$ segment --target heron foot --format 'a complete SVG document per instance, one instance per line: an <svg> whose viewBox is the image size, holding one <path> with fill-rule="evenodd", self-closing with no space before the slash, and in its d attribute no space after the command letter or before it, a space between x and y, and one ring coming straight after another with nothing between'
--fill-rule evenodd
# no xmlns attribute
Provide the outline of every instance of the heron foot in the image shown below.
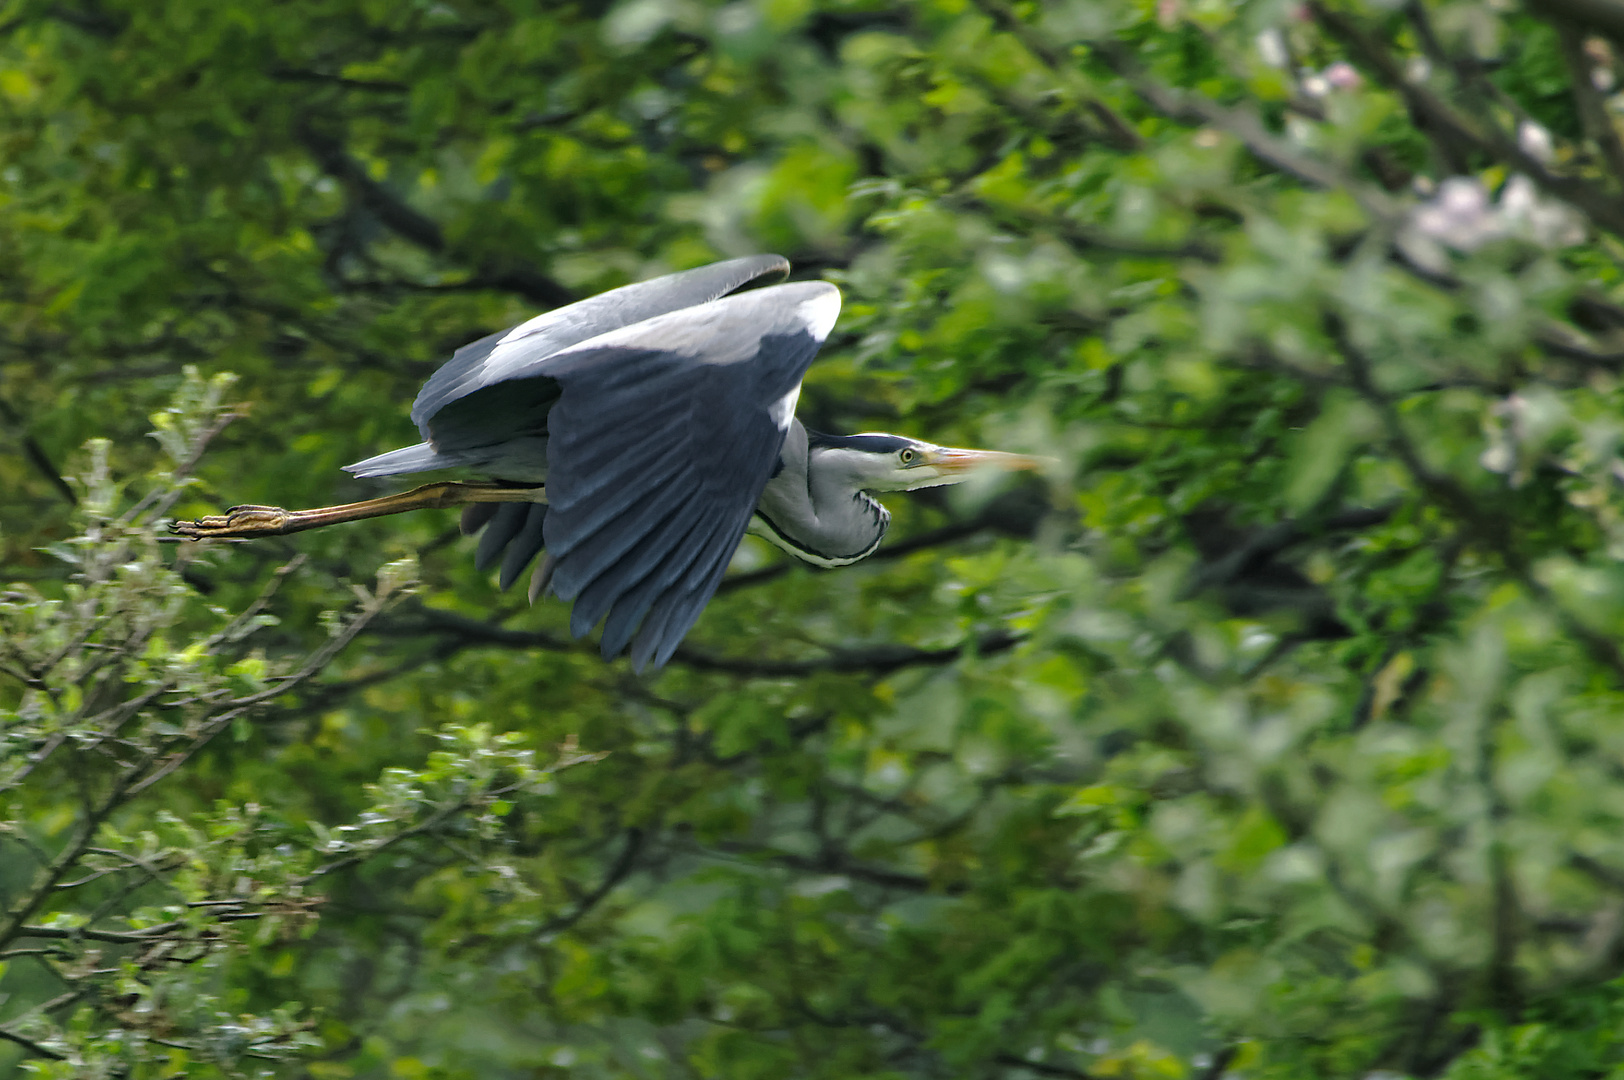
<svg viewBox="0 0 1624 1080"><path fill-rule="evenodd" d="M172 533L195 540L206 539L243 539L267 536L280 535L295 517L295 513L279 507L258 505L241 505L231 507L222 515L211 515L195 520L176 520L169 527Z"/></svg>

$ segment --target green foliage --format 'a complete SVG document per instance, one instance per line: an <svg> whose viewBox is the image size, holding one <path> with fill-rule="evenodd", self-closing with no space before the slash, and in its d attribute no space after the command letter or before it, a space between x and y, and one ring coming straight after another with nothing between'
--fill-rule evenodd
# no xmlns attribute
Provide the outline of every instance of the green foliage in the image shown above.
<svg viewBox="0 0 1624 1080"><path fill-rule="evenodd" d="M1612 0L1370 2L626 0L606 4L12 0L0 17L0 603L0 1034L17 1066L50 1075L404 1077L1595 1077L1619 1071L1624 902L1623 575L1624 160ZM566 611L498 594L439 512L229 547L160 544L161 522L242 502L319 506L376 493L337 466L410 440L409 397L451 348L574 296L721 256L773 248L843 288L845 311L800 403L809 424L1043 453L1061 462L1043 481L893 498L893 536L875 559L832 574L787 566L752 540L671 667L645 680L568 638Z"/></svg>
<svg viewBox="0 0 1624 1080"><path fill-rule="evenodd" d="M76 517L85 531L50 550L71 570L44 589L20 584L0 599L0 664L16 685L6 704L4 795L10 850L1 870L10 890L0 940L8 964L27 958L42 969L19 982L24 997L44 996L12 1017L6 1031L42 1075L238 1075L322 1045L299 1002L250 1002L232 972L272 945L290 946L308 936L323 898L321 880L421 837L488 849L507 818L551 788L521 734L448 724L436 734L442 745L418 768L389 768L364 789L371 800L353 821L333 826L194 790L154 801L146 795L183 769L207 775L216 736L242 744L256 741L255 722L321 670L412 582L409 564L383 566L375 592L356 587L357 611L325 618L331 636L303 658L269 659L255 641L278 621L264 612L285 569L256 601L235 617L205 602L159 554L154 528L193 481L186 474L229 416L219 402L234 380L223 375L206 383L190 368L172 406L152 417L169 463L150 472L139 500L110 474L107 442L90 443ZM569 748L559 768L593 759Z"/></svg>

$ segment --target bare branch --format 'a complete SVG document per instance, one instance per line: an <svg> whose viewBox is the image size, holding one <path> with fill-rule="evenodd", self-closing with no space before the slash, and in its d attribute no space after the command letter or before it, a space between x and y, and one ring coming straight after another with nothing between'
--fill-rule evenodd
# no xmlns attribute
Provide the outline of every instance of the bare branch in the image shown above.
<svg viewBox="0 0 1624 1080"><path fill-rule="evenodd" d="M1288 519L1259 530L1220 557L1200 564L1185 586L1182 595L1193 596L1207 589L1230 583L1249 570L1266 563L1290 547L1313 536L1342 531L1356 531L1385 523L1398 511L1399 503L1390 503L1382 506L1349 508L1320 518Z"/></svg>
<svg viewBox="0 0 1624 1080"><path fill-rule="evenodd" d="M774 864L805 872L842 875L871 884L913 892L932 891L931 881L926 877L857 862L838 849L825 851L816 856L806 856L772 847L725 841L713 847L695 847L700 851L714 856ZM953 895L964 891L962 886L948 885L936 890L946 895Z"/></svg>
<svg viewBox="0 0 1624 1080"><path fill-rule="evenodd" d="M241 418L242 414L231 410L224 410L215 416L209 427L198 434L192 443L188 458L175 467L171 475L172 481L169 485L154 488L122 515L120 519L121 524L128 526L140 521L144 515L155 510L161 515L174 505L185 492L185 486L177 482L193 473L211 442L234 420Z"/></svg>
<svg viewBox="0 0 1624 1080"><path fill-rule="evenodd" d="M0 952L0 960L34 956L58 958L70 958L73 954L59 946L55 947L48 947L20 948L8 949ZM45 965L48 970L53 970L49 965Z"/></svg>
<svg viewBox="0 0 1624 1080"><path fill-rule="evenodd" d="M51 862L37 871L33 880L23 894L0 919L0 946L7 945L18 936L26 920L35 913L55 889L57 885L82 856L102 823L123 800L126 791L122 784L115 784L113 791L100 803L90 808L70 837Z"/></svg>
<svg viewBox="0 0 1624 1080"><path fill-rule="evenodd" d="M384 93L407 93L411 88L407 84L391 80L363 80L312 70L277 67L267 71L268 77L276 81L299 83L311 83L336 86L344 89Z"/></svg>
<svg viewBox="0 0 1624 1080"><path fill-rule="evenodd" d="M124 797L133 797L164 778L189 760L235 720L256 707L288 692L320 672L355 638L390 601L390 597L381 593L367 599L361 610L344 628L308 657L304 666L291 675L280 678L274 687L222 703L223 711L210 717L197 732L177 739L168 744L171 748L184 740L185 745L160 759L161 750L153 750L140 765L129 772L122 782L129 785ZM158 766L144 775L142 770Z"/></svg>
<svg viewBox="0 0 1624 1080"><path fill-rule="evenodd" d="M1613 868L1588 855L1581 853L1573 853L1568 860L1569 865L1585 874L1609 891L1620 893L1624 893L1624 870Z"/></svg>

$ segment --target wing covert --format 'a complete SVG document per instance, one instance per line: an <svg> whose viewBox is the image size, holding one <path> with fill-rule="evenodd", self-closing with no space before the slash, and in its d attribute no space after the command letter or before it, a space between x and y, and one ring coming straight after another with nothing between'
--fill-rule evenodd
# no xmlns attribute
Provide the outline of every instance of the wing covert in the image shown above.
<svg viewBox="0 0 1624 1080"><path fill-rule="evenodd" d="M411 417L426 440L433 441L429 420L448 404L475 391L503 381L526 377L536 365L561 351L598 335L716 299L762 278L786 276L790 263L778 255L759 255L724 261L621 287L540 315L526 322L463 346L426 382L413 404Z"/></svg>

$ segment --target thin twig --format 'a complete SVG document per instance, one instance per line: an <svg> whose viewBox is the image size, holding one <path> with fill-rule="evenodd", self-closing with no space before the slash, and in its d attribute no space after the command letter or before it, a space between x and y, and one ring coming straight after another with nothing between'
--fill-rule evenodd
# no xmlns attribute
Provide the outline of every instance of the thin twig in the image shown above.
<svg viewBox="0 0 1624 1080"><path fill-rule="evenodd" d="M58 1061L66 1060L66 1056L50 1049L35 1041L19 1034L7 1027L0 1025L0 1038L11 1042L20 1046L32 1055Z"/></svg>
<svg viewBox="0 0 1624 1080"><path fill-rule="evenodd" d="M13 937L64 940L91 940L118 944L149 943L185 927L186 923L176 920L129 932L99 930L87 927L65 928L34 925L23 925L18 927Z"/></svg>
<svg viewBox="0 0 1624 1080"><path fill-rule="evenodd" d="M644 830L630 826L626 831L626 841L619 856L598 886L579 900L569 913L557 916L545 923L537 932L537 936L557 933L572 927L598 906L620 882L626 878L635 866L646 837Z"/></svg>
<svg viewBox="0 0 1624 1080"><path fill-rule="evenodd" d="M442 807L421 822L386 837L371 846L316 868L304 877L302 881L310 881L362 863L406 840L429 833L453 818L476 805L475 797L471 796L455 803ZM499 797L512 789L495 789L476 794L490 798Z"/></svg>
<svg viewBox="0 0 1624 1080"><path fill-rule="evenodd" d="M27 890L0 919L0 946L7 945L17 937L25 922L46 900L71 867L82 857L100 826L123 800L125 793L123 784L115 784L108 796L99 804L91 807L66 843L49 864L39 870Z"/></svg>
<svg viewBox="0 0 1624 1080"><path fill-rule="evenodd" d="M122 515L118 522L124 526L133 526L149 512L155 511L160 517L179 500L187 488L179 482L195 471L209 445L231 423L244 414L224 409L215 416L209 427L198 433L189 447L188 457L177 465L170 475L170 481L167 485L153 488Z"/></svg>
<svg viewBox="0 0 1624 1080"><path fill-rule="evenodd" d="M1120 149L1129 151L1141 149L1145 146L1143 138L1131 125L1097 97L1086 92L1075 73L1074 64L1036 30L1020 19L1004 0L977 0L977 5L1000 29L1014 37L1044 66L1057 81L1068 83L1089 111L1102 125Z"/></svg>

